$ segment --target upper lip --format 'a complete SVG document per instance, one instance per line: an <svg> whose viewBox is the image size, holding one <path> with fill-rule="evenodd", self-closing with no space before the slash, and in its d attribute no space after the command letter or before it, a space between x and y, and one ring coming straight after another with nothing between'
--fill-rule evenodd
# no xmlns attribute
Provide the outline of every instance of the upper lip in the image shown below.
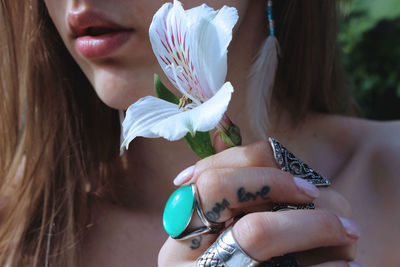
<svg viewBox="0 0 400 267"><path fill-rule="evenodd" d="M75 39L76 38L85 35L99 35L105 33L116 31L122 31L133 30L132 28L128 28L120 25L113 21L109 19L104 15L94 11L87 10L80 12L70 12L67 17L68 24L71 31Z"/></svg>

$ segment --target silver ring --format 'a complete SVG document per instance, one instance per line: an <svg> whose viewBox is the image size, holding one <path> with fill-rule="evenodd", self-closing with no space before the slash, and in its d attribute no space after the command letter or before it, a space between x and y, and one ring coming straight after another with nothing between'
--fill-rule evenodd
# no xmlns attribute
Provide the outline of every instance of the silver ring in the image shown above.
<svg viewBox="0 0 400 267"><path fill-rule="evenodd" d="M213 244L206 251L206 252L199 257L196 262L198 267L219 267L223 266L236 267L253 267L257 266L261 263L253 259L246 254L240 247L236 242L233 236L232 231L232 227L230 227L223 232Z"/></svg>
<svg viewBox="0 0 400 267"><path fill-rule="evenodd" d="M219 233L225 226L225 222L221 223L213 222L207 219L201 207L198 194L197 188L194 183L190 185L185 186L178 189L171 195L164 209L163 222L164 228L171 237L175 239L182 240L205 234L210 234Z"/></svg>
<svg viewBox="0 0 400 267"><path fill-rule="evenodd" d="M324 176L320 174L310 167L305 163L299 159L292 153L282 145L274 138L270 137L269 140L271 146L273 150L274 157L281 170L288 172L297 177L305 179L316 186L328 186L332 183ZM315 209L315 204L311 203L298 205L287 203L281 203L274 205L271 211L299 210L297 209Z"/></svg>
<svg viewBox="0 0 400 267"><path fill-rule="evenodd" d="M273 205L272 211L280 211L293 210L297 210L302 209L300 210L309 209L315 209L315 205L314 203L300 204L281 203L280 203Z"/></svg>
<svg viewBox="0 0 400 267"><path fill-rule="evenodd" d="M288 172L300 178L305 179L316 186L328 186L332 183L325 177L314 170L305 163L300 160L296 156L283 146L274 138L270 137L269 141L273 150L274 157L277 163L281 168L281 170Z"/></svg>

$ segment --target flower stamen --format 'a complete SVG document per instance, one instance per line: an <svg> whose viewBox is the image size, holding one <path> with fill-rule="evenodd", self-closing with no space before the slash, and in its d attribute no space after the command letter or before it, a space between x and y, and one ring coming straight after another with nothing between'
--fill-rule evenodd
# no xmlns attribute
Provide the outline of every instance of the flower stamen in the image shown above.
<svg viewBox="0 0 400 267"><path fill-rule="evenodd" d="M180 84L177 72L181 73L184 71L182 67L180 66L176 66L173 64L170 65L167 65L165 69L167 70L165 71L171 71L175 80L176 86L177 84L177 88L187 99L191 99L190 100L198 105L199 105L202 103L198 100L188 92L182 88L181 84Z"/></svg>
<svg viewBox="0 0 400 267"><path fill-rule="evenodd" d="M185 95L181 97L179 101L178 107L181 108L183 108L185 110L187 106L191 103L192 103L192 100L187 98Z"/></svg>

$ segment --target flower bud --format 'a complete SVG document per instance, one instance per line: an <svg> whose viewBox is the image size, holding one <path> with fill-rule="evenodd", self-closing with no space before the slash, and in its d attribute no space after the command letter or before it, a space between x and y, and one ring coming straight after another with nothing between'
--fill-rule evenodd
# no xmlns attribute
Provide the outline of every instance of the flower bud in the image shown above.
<svg viewBox="0 0 400 267"><path fill-rule="evenodd" d="M242 141L239 127L232 123L232 122L228 117L227 115L224 115L222 119L219 123L217 127L220 135L224 143L229 147L240 146L242 143Z"/></svg>

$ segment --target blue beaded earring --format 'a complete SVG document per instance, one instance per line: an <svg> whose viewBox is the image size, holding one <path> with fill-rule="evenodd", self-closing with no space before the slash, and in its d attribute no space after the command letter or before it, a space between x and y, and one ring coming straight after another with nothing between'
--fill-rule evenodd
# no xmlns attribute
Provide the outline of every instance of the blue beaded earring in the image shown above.
<svg viewBox="0 0 400 267"><path fill-rule="evenodd" d="M268 111L268 107L270 107L271 103L272 92L275 84L275 79L279 58L280 50L278 41L275 35L275 25L273 15L273 0L268 0L266 10L268 22L268 35L266 39L262 44L256 59L250 70L249 77L249 83L247 99L248 110L250 118L254 118L252 121L252 127L258 135L266 140L267 139L266 132L269 126Z"/></svg>

